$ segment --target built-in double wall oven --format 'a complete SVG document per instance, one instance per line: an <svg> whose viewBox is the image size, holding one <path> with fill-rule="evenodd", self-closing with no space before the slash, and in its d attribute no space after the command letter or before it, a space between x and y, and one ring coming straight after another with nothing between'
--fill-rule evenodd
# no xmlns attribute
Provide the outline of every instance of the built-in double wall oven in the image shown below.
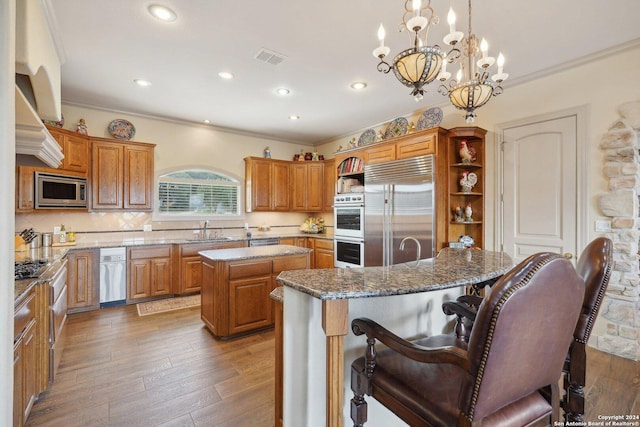
<svg viewBox="0 0 640 427"><path fill-rule="evenodd" d="M348 194L341 194L334 197L334 266L344 268L364 267L364 194L360 193L350 193Z"/></svg>

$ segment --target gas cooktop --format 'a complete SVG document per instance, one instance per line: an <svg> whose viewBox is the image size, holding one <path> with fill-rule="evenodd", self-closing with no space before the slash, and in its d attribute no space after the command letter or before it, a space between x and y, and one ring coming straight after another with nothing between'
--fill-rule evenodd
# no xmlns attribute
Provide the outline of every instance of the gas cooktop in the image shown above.
<svg viewBox="0 0 640 427"><path fill-rule="evenodd" d="M29 260L27 261L15 262L15 280L18 280L30 278L36 278L40 276L44 271L48 262L47 260Z"/></svg>

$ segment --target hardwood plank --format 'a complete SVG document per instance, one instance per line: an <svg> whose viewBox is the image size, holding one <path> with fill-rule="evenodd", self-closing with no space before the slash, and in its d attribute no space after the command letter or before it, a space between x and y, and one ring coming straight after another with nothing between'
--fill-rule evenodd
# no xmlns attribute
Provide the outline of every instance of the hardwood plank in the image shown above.
<svg viewBox="0 0 640 427"><path fill-rule="evenodd" d="M199 309L190 309L139 317L134 306L122 306L70 315L67 324L68 339L56 380L47 391L40 395L27 422L27 426L141 426L190 427L194 426L239 427L272 427L274 423L274 334L271 330L231 340L216 340L201 323ZM640 414L640 363L621 358L588 348L585 421L597 421L597 416L604 414Z"/></svg>

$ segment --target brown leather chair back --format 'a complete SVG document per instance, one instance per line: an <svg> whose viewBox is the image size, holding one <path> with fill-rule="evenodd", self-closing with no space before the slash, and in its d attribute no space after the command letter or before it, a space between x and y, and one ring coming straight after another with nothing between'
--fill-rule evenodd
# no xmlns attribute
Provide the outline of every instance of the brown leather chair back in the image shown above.
<svg viewBox="0 0 640 427"><path fill-rule="evenodd" d="M468 356L471 362L469 385L460 395L460 406L468 420L481 419L502 407L518 400L541 388L558 381L569 348L584 296L584 283L570 262L556 253L538 253L527 258L498 281L480 305L468 345Z"/></svg>
<svg viewBox="0 0 640 427"><path fill-rule="evenodd" d="M574 333L574 337L576 341L586 344L589 338L603 299L611 274L613 262L613 244L611 240L602 236L593 240L583 251L580 257L576 268L578 273L583 279L585 283L585 295L581 313Z"/></svg>

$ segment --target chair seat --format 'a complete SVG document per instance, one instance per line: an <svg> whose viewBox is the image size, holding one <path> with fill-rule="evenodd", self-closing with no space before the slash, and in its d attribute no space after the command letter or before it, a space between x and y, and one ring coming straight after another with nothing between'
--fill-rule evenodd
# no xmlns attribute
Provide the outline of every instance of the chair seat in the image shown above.
<svg viewBox="0 0 640 427"><path fill-rule="evenodd" d="M473 380L462 368L448 364L418 363L391 350L387 349L378 352L376 356L375 378L371 383L371 395L384 404L403 405L402 409L394 408L398 415L405 410L412 416L417 416L425 420L423 425L444 426L458 425L459 417L459 393L463 382ZM510 427L527 425L550 414L553 408L541 394L536 392L517 402L508 405L488 418L485 425ZM428 347L455 346L466 349L467 343L457 339L452 335L439 335L414 341L415 344ZM360 372L364 371L365 363L364 356L353 361L352 368Z"/></svg>

